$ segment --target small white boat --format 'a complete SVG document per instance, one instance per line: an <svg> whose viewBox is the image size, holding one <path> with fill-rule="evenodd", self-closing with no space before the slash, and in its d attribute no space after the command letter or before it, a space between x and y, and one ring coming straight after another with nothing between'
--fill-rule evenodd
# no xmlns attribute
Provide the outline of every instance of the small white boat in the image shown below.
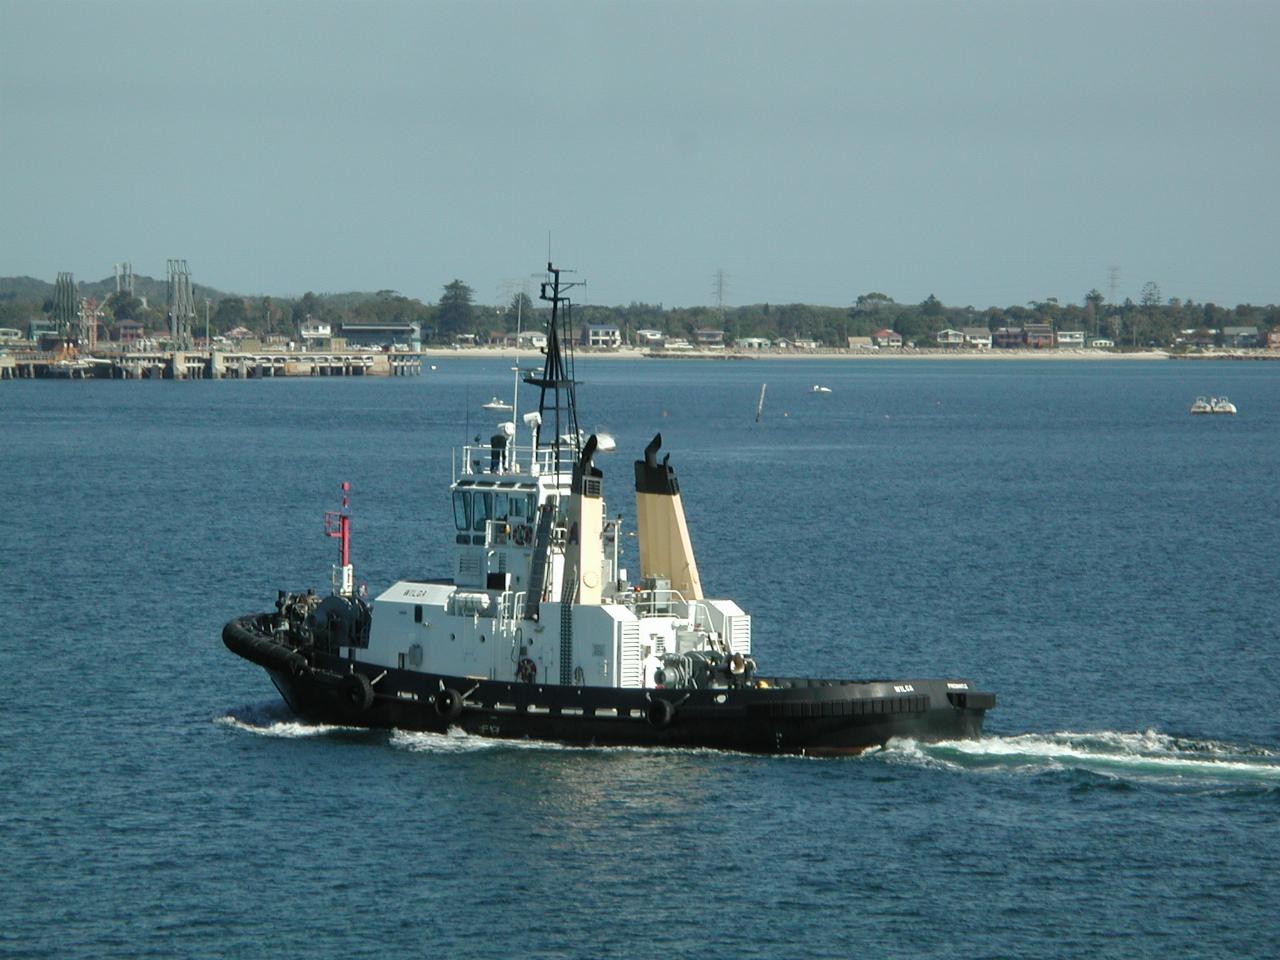
<svg viewBox="0 0 1280 960"><path fill-rule="evenodd" d="M1226 396L1216 397L1212 399L1212 413L1234 415L1237 413L1237 408Z"/></svg>
<svg viewBox="0 0 1280 960"><path fill-rule="evenodd" d="M1190 413L1196 415L1209 414L1213 412L1213 405L1210 400L1203 396L1198 396L1190 408Z"/></svg>
<svg viewBox="0 0 1280 960"><path fill-rule="evenodd" d="M508 412L513 410L512 404L503 401L497 397L490 398L492 399L481 406L487 410Z"/></svg>
<svg viewBox="0 0 1280 960"><path fill-rule="evenodd" d="M831 388L823 385L814 384L812 388L812 393L830 393L832 392Z"/></svg>

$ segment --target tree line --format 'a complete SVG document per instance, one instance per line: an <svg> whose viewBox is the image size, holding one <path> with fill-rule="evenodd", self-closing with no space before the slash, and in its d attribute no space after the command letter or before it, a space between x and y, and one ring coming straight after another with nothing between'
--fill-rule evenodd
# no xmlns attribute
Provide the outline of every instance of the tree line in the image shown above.
<svg viewBox="0 0 1280 960"><path fill-rule="evenodd" d="M637 330L656 330L666 337L694 339L699 329L723 330L727 343L746 337L808 339L830 346L846 346L849 337L869 336L886 327L900 333L906 342L928 347L941 329L1021 327L1029 323L1048 323L1058 330L1080 330L1088 337L1103 337L1125 347L1172 346L1189 330L1206 332L1232 326L1255 326L1261 331L1280 326L1280 307L1243 304L1230 307L1175 297L1165 299L1156 283L1146 283L1138 302L1109 303L1097 289L1089 290L1078 303L1060 303L1056 298L982 309L946 305L932 295L919 303L899 303L881 291L860 295L847 307L765 303L733 307L673 307L637 302L618 306L580 305L574 308L574 322L617 325L626 342L634 342ZM474 336L481 344L512 335L519 323L523 329L540 328L546 321L546 310L526 294L518 292L510 302L492 306L476 305L473 288L456 278L444 286L438 300L430 304L389 289L369 293L307 294L296 298L234 296L196 289L196 334L203 333L207 297L210 335L222 335L241 327L259 335L296 338L304 322L325 323L336 329L343 323L416 323L426 343L452 343L462 336ZM23 329L30 320L53 313L52 286L42 299L32 285L0 280L0 326ZM150 295L146 304L137 296L115 291L105 297L107 322L135 321L159 333L166 329L166 306Z"/></svg>

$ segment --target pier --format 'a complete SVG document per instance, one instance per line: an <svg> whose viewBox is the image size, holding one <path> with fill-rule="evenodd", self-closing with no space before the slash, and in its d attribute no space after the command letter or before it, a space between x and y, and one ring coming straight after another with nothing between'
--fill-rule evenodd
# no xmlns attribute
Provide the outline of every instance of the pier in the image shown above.
<svg viewBox="0 0 1280 960"><path fill-rule="evenodd" d="M317 352L297 351L134 351L104 350L89 354L19 351L0 354L0 380L42 378L83 380L92 379L155 379L178 380L215 379L252 379L272 377L418 376L422 369L422 354L406 352L360 351Z"/></svg>

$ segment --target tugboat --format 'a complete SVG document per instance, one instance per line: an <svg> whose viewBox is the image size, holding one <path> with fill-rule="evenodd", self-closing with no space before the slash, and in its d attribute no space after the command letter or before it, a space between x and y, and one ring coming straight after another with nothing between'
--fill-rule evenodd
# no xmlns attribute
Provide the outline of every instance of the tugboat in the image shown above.
<svg viewBox="0 0 1280 960"><path fill-rule="evenodd" d="M961 678L826 679L776 676L759 671L752 653L752 619L734 601L704 596L681 500L679 483L656 435L634 466L640 577L633 586L619 563L620 520L606 519L602 471L593 463L602 439L580 432L576 406L569 284L549 262L540 297L551 304L544 366L523 380L539 392L538 409L522 416L530 441L519 445L515 422L505 421L487 444L465 446L451 485L456 534L451 578L401 580L368 602L354 580L346 483L340 511L326 514L326 533L341 541L330 596L280 591L273 611L235 618L222 629L223 641L234 653L265 668L291 710L309 722L441 732L455 728L481 737L533 739L578 745L710 748L761 753L824 755L856 754L897 737L933 741L977 738L996 697Z"/></svg>

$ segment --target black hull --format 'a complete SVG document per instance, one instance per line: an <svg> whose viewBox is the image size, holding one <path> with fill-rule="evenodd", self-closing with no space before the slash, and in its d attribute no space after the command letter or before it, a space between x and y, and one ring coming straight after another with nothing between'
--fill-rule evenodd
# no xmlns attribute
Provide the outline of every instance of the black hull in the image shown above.
<svg viewBox="0 0 1280 960"><path fill-rule="evenodd" d="M985 711L996 704L993 694L954 689L960 684L941 680L856 681L761 677L762 685L727 689L629 689L512 683L386 668L315 651L296 650L260 630L267 617L232 620L222 634L231 651L265 668L290 708L305 720L320 723L443 733L453 726L476 736L551 741L569 745L698 748L761 753L824 755L856 754L897 737L927 741L973 739L980 737Z"/></svg>

